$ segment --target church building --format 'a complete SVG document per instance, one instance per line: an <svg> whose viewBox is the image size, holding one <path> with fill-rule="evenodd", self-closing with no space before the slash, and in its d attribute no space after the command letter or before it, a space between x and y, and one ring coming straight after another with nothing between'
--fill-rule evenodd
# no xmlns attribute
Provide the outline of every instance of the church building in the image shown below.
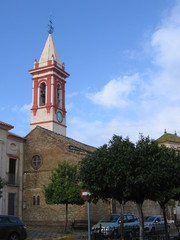
<svg viewBox="0 0 180 240"><path fill-rule="evenodd" d="M35 60L33 68L29 72L32 76L32 88L31 131L24 138L16 135L9 131L14 127L4 122L0 122L0 176L7 183L3 188L2 198L0 198L0 214L6 214L17 215L21 217L27 225L32 224L42 225L47 224L63 224L65 220L65 216L66 212L65 205L50 205L46 204L43 190L50 182L50 177L53 170L63 161L67 161L75 165L79 163L82 158L95 151L96 148L77 141L66 136L66 126L65 89L66 81L70 75L66 72L64 62L61 62L52 37L52 26L50 26L50 30L43 50L41 55L39 61ZM111 213L113 211L120 211L120 207L118 203L111 200L107 203L99 201L97 205L90 203L91 215L91 221L96 222L101 219L104 215ZM81 206L73 205L69 205L69 224L75 220L87 220L87 203ZM174 134L165 133L157 140L159 144L164 144L168 147L173 147L180 148L180 137ZM158 204L151 201L146 201L143 205L144 211L144 215L160 214L161 210ZM125 211L137 214L136 206L132 203L127 203L125 207ZM180 216L180 207L176 206L178 216Z"/></svg>
<svg viewBox="0 0 180 240"><path fill-rule="evenodd" d="M50 181L51 172L58 166L58 162L69 161L70 163L77 164L82 158L96 150L95 148L76 141L66 136L66 120L65 97L65 83L69 75L65 70L65 64L61 62L52 37L52 33L50 31L39 61L35 60L33 69L28 72L32 75L33 91L32 95L31 124L31 131L26 137L26 141L24 144L24 188L23 211L23 220L28 224L34 223L39 224L56 224L63 223L65 219L65 205L47 205L45 202L45 198L43 192L43 185L47 186ZM87 204L80 206L69 206L69 221L72 222L79 219L82 220L87 220ZM101 203L97 205L91 204L91 219L95 221L110 212L110 204Z"/></svg>

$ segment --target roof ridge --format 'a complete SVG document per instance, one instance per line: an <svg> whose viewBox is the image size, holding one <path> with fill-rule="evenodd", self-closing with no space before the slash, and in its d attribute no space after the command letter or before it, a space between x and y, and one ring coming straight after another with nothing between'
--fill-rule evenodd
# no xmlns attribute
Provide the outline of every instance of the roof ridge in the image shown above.
<svg viewBox="0 0 180 240"><path fill-rule="evenodd" d="M96 149L96 147L86 144L83 143L69 137L63 135L59 133L54 132L46 128L44 128L40 126L37 126L30 132L34 131L34 130L39 128L40 129L43 131L47 132L48 134L58 136L56 137L60 136L60 137L68 140L69 138L69 140L81 145Z"/></svg>

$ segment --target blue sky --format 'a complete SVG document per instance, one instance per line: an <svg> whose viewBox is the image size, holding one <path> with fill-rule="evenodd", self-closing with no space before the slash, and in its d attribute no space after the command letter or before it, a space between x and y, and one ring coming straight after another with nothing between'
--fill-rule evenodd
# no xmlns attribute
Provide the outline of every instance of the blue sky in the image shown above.
<svg viewBox="0 0 180 240"><path fill-rule="evenodd" d="M180 2L175 0L71 0L33 0L29 1L19 0L9 0L0 2L0 18L1 26L0 49L1 82L0 93L0 120L14 126L13 132L23 137L30 132L30 111L32 99L32 83L31 76L27 71L33 68L34 59L39 59L48 35L48 25L51 14L54 27L53 37L61 62L65 62L66 70L70 75L66 83L67 136L84 143L98 147L109 141L114 134L129 138L134 142L138 140L140 133L155 139L161 136L165 129L170 133L180 134L180 16Z"/></svg>

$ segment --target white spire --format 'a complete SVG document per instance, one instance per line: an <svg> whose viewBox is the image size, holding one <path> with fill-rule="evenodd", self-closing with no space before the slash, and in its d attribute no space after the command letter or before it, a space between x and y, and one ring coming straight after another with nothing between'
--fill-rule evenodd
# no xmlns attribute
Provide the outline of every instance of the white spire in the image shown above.
<svg viewBox="0 0 180 240"><path fill-rule="evenodd" d="M50 35L49 33L48 38L45 45L43 50L39 61L39 65L40 67L45 66L47 66L47 61L50 60L54 60L58 63L57 64L61 66L60 58L59 57L51 34Z"/></svg>

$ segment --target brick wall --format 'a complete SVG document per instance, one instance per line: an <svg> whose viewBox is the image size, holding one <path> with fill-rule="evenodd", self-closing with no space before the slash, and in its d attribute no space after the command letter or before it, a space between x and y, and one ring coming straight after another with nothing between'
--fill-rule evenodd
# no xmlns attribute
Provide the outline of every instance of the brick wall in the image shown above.
<svg viewBox="0 0 180 240"><path fill-rule="evenodd" d="M27 140L24 146L24 200L23 219L26 223L47 224L64 224L65 218L65 205L46 205L43 190L43 185L47 186L50 181L51 172L57 167L58 163L66 160L76 164L85 156L90 152L94 152L95 148L85 145L74 140L49 131L38 126L27 135ZM112 212L112 205L111 201L106 203L99 201L97 205L91 203L90 206L91 221L96 222L102 218L103 216ZM69 222L73 222L75 220L87 220L87 202L83 206L69 205ZM162 213L158 203L155 203L151 201L144 201L143 208L144 216ZM37 155L41 156L42 163L38 169L34 170L32 166L32 156ZM125 212L133 213L138 216L136 205L129 201L125 206ZM37 201L38 195L40 200L40 205L33 205L33 195ZM120 213L120 206L118 202L116 202L116 211ZM170 212L168 216L172 215Z"/></svg>
<svg viewBox="0 0 180 240"><path fill-rule="evenodd" d="M66 160L72 163L77 164L87 153L96 150L93 147L82 144L71 139L52 132L42 128L38 127L29 133L27 137L27 140L24 146L24 200L23 219L26 223L47 224L63 224L65 220L65 205L46 205L43 190L43 186L46 185L47 186L50 181L51 172L57 167L58 163ZM95 222L103 217L105 214L110 213L110 205L99 201L98 205L90 204L91 214L91 220ZM87 204L82 205L84 206L69 205L69 222L76 220L87 220ZM41 157L42 163L38 169L34 170L32 166L32 158L34 155L38 155ZM37 203L37 197L39 196L40 201L40 205L33 205L33 195Z"/></svg>

